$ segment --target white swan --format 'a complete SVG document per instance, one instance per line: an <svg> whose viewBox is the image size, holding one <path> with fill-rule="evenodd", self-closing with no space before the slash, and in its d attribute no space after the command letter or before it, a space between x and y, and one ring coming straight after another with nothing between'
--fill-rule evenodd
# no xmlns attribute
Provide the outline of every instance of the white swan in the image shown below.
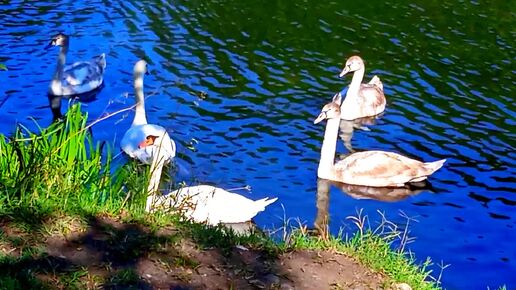
<svg viewBox="0 0 516 290"><path fill-rule="evenodd" d="M152 155L150 169L151 175L147 190L147 197L145 209L146 212L153 212L159 210L167 211L172 210L177 211L186 218L199 223L206 223L210 225L216 225L220 223L230 224L247 222L253 218L267 206L277 200L277 198L265 198L257 200L252 200L238 194L229 192L223 189L208 185L200 185L180 188L165 195L161 195L159 191L159 183L161 176L162 167L167 153L165 150L161 150Z"/></svg>
<svg viewBox="0 0 516 290"><path fill-rule="evenodd" d="M153 156L159 155L165 164L175 157L176 151L176 145L164 128L160 126L147 123L144 101L143 82L143 77L147 70L147 63L143 60L139 60L134 66L134 85L136 106L135 107L135 115L131 127L124 135L121 141L121 149L132 158L135 158L146 164L151 164L153 160Z"/></svg>
<svg viewBox="0 0 516 290"><path fill-rule="evenodd" d="M314 120L314 124L318 123L323 120L327 119L325 134L321 150L321 157L318 169L318 177L345 183L349 184L378 187L403 187L407 183L424 181L430 175L443 166L446 160L444 159L433 162L425 163L406 157L396 153L381 151L367 151L354 153L335 163L334 161L336 149L336 145L341 115L340 107L341 101L341 94L336 94L332 102L324 106L319 116Z"/></svg>
<svg viewBox="0 0 516 290"><path fill-rule="evenodd" d="M60 50L57 63L56 69L49 87L48 94L56 96L68 96L77 95L92 91L101 86L103 82L103 76L106 66L105 53L94 57L88 61L81 61L65 66L66 60L66 55L68 51L69 43L69 37L61 32L59 34L55 35L47 46L47 48L53 46L60 46Z"/></svg>
<svg viewBox="0 0 516 290"><path fill-rule="evenodd" d="M369 83L365 84L362 83L365 71L365 66L363 60L358 56L351 56L346 62L345 66L338 77L342 77L350 72L354 72L352 80L347 91L346 96L341 106L341 118L347 120L353 120L359 118L374 116L380 114L385 110L386 102L385 96L383 92L383 85L378 76L374 76Z"/></svg>
<svg viewBox="0 0 516 290"><path fill-rule="evenodd" d="M277 200L277 198L265 198L257 200L252 200L238 194L229 192L223 189L208 185L200 185L196 186L184 187L163 196L153 195L152 206L146 209L149 213L160 209L166 210L175 209L186 218L199 223L206 223L210 225L216 225L220 223L240 223L249 221L268 206Z"/></svg>

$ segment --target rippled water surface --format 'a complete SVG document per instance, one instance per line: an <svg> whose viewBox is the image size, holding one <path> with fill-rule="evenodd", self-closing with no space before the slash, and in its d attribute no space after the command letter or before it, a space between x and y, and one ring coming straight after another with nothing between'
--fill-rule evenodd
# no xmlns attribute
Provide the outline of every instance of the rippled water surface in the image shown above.
<svg viewBox="0 0 516 290"><path fill-rule="evenodd" d="M140 58L148 59L153 73L145 79L148 119L167 128L178 144L181 161L197 180L228 188L250 185L253 192L240 192L250 197L278 196L280 200L256 218L257 224L269 228L282 226L283 216L298 217L309 226L328 210L332 232L350 225L346 218L362 208L374 225L381 220L376 210L384 211L388 218L402 225L406 222L399 211L420 221L410 224L411 235L417 238L409 247L421 262L428 256L436 263L450 264L441 278L444 287L450 289L484 289L506 284L510 290L516 287L516 227L515 159L514 50L514 10L509 1L425 1L424 5L373 0L354 4L349 1L190 1L145 1L0 1L0 63L5 63L9 70L0 72L0 133L11 133L17 121L32 127L31 116L44 126L52 122L46 91L57 57L57 49L43 50L50 37L59 30L72 35L68 61L81 60L105 51L108 63L103 90L83 107L94 118L132 105L132 65ZM366 79L377 73L382 79L388 100L386 112L368 131L354 130L350 143L355 150L377 149L394 151L427 161L448 158L446 165L431 177L431 189L415 192L374 193L387 197L377 201L358 189L319 183L319 198L316 176L324 125L313 125L313 120L332 95L347 85L351 78L339 79L338 74L346 58L357 53L366 60ZM96 125L93 130L97 139L114 141L117 147L121 136L130 125L132 113L117 115ZM346 153L345 147L339 142L339 152ZM433 266L434 274L438 277L439 267ZM63 100L63 113L67 103Z"/></svg>

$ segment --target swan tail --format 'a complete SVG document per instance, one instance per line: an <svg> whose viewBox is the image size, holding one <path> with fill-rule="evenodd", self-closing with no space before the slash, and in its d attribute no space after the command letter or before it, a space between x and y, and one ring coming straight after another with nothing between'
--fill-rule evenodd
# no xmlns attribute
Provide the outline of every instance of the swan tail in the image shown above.
<svg viewBox="0 0 516 290"><path fill-rule="evenodd" d="M270 200L267 196L267 198L260 199L255 201L255 205L261 209L262 212L268 205L269 205L275 202L278 198L270 198Z"/></svg>
<svg viewBox="0 0 516 290"><path fill-rule="evenodd" d="M102 71L104 71L107 65L105 54L106 53L103 53L95 57L95 60L98 65L98 66L102 68Z"/></svg>
<svg viewBox="0 0 516 290"><path fill-rule="evenodd" d="M428 171L428 175L432 174L433 173L442 167L446 161L446 159L441 159L443 160L440 160L432 162L424 163L424 168Z"/></svg>

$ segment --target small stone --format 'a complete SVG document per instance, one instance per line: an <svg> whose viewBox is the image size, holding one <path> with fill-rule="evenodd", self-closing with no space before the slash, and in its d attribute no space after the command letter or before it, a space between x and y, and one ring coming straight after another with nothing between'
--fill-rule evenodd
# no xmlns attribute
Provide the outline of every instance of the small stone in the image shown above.
<svg viewBox="0 0 516 290"><path fill-rule="evenodd" d="M249 283L256 287L261 289L265 289L266 287L266 285L261 281L257 279L252 279L254 280L249 280Z"/></svg>
<svg viewBox="0 0 516 290"><path fill-rule="evenodd" d="M412 290L411 286L410 286L406 283L399 283L395 284L396 289L399 290Z"/></svg>
<svg viewBox="0 0 516 290"><path fill-rule="evenodd" d="M270 285L273 284L279 285L280 283L280 278L277 276L273 274L269 274L264 277L265 282Z"/></svg>

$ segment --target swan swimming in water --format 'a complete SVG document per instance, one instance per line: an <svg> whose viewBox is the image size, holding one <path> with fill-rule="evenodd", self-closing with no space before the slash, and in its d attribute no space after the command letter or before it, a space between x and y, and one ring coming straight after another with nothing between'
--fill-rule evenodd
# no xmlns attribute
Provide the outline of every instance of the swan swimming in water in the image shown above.
<svg viewBox="0 0 516 290"><path fill-rule="evenodd" d="M347 120L352 120L365 117L375 116L381 113L385 110L386 100L383 90L383 85L378 76L374 76L369 83L362 83L365 71L365 65L362 59L358 56L351 56L346 62L345 66L338 77L343 77L348 73L353 72L353 77L348 89L344 100L341 105L341 118ZM343 94L341 91L339 94Z"/></svg>
<svg viewBox="0 0 516 290"><path fill-rule="evenodd" d="M383 151L366 151L354 153L335 163L335 159L336 145L341 115L341 111L340 106L342 98L340 94L336 94L332 102L324 106L319 116L314 121L314 125L326 119L327 121L324 138L321 150L321 156L318 171L318 177L330 180L356 185L379 187L403 187L407 183L419 182L425 180L430 175L442 167L446 159L425 163L406 157L396 153Z"/></svg>
<svg viewBox="0 0 516 290"><path fill-rule="evenodd" d="M53 37L47 47L59 46L60 48L56 69L49 87L48 94L54 96L70 96L83 94L94 90L100 87L103 83L103 76L106 66L105 54L98 55L87 61L82 61L76 62L70 65L66 65L66 56L69 46L69 37L63 33L59 33Z"/></svg>

